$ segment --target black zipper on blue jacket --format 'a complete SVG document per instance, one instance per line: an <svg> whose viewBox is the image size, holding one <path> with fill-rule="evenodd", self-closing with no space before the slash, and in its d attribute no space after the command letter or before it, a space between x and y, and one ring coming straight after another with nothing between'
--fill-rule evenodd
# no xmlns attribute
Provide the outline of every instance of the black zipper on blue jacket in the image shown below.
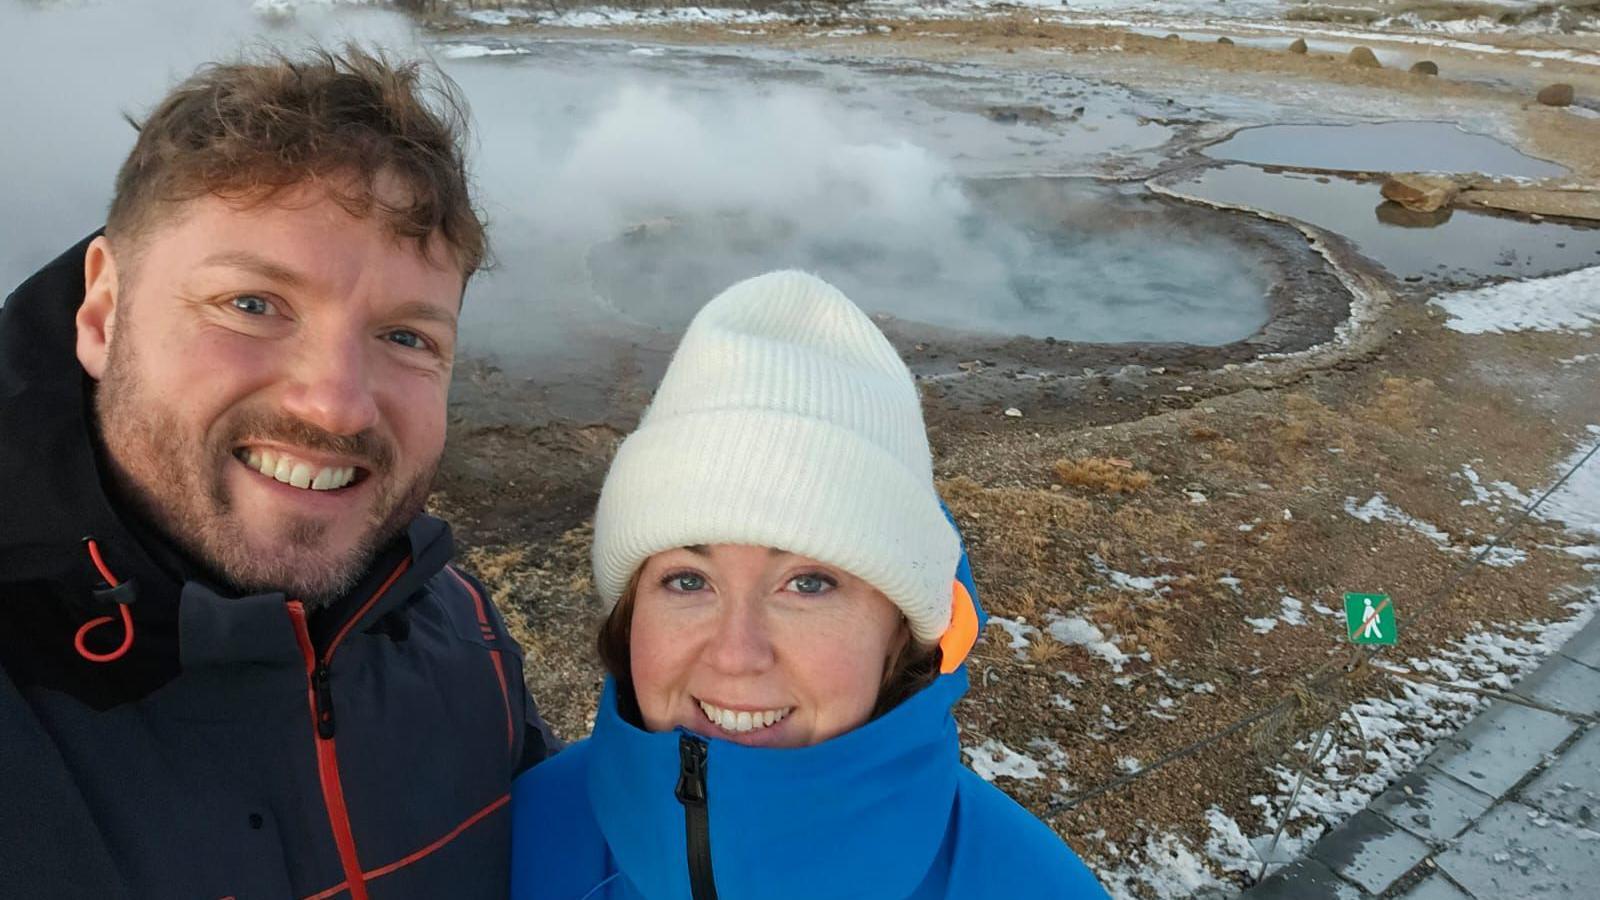
<svg viewBox="0 0 1600 900"><path fill-rule="evenodd" d="M680 736L680 773L675 792L676 797L685 809L688 866L692 896L696 900L716 900L717 896L712 867L706 774L707 744L686 734Z"/></svg>

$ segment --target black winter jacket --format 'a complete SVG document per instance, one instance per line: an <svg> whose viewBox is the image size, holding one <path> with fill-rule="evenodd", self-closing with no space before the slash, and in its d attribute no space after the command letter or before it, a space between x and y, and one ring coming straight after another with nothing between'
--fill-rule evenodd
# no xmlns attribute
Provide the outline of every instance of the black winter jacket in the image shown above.
<svg viewBox="0 0 1600 900"><path fill-rule="evenodd" d="M480 585L449 565L453 545L445 523L422 515L387 549L348 597L308 614L281 594L230 597L189 575L182 557L118 510L104 489L91 415L92 385L74 355L74 315L83 297L84 241L22 284L0 310L0 897L7 898L458 898L504 898L508 880L508 791L512 778L555 746L525 691L521 653ZM131 646L115 661L93 662L125 642L124 610L133 625ZM106 619L74 642L86 622Z"/></svg>

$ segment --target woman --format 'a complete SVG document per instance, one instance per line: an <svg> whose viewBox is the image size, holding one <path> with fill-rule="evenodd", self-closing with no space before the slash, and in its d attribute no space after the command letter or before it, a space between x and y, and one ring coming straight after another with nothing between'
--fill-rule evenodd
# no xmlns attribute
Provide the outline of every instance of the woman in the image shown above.
<svg viewBox="0 0 1600 900"><path fill-rule="evenodd" d="M596 517L593 565L597 590L613 606L598 643L609 673L592 736L522 776L514 790L513 894L517 898L953 898L1104 897L1093 876L1051 830L962 765L952 707L968 686L962 662L978 634L980 617L960 541L935 492L916 387L894 349L866 316L826 282L797 272L778 272L737 284L704 307L690 326L640 427L621 446L603 488Z"/></svg>

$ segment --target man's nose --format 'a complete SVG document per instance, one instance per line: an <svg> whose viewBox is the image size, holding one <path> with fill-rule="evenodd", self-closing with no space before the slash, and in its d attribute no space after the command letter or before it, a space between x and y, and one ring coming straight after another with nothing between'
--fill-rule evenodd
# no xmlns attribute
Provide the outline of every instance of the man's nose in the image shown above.
<svg viewBox="0 0 1600 900"><path fill-rule="evenodd" d="M715 670L728 675L745 675L763 672L773 665L775 654L767 622L761 612L759 600L734 599L723 604L716 625L716 629L706 649L706 660Z"/></svg>
<svg viewBox="0 0 1600 900"><path fill-rule="evenodd" d="M371 365L366 344L359 335L338 335L305 344L293 361L289 387L285 395L285 411L332 434L353 435L375 426L378 418L378 407L373 393Z"/></svg>

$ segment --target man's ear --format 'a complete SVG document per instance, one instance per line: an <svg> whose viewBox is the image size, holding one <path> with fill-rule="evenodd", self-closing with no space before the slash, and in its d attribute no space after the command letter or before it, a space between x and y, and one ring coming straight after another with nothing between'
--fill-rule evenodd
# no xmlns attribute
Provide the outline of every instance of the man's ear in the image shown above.
<svg viewBox="0 0 1600 900"><path fill-rule="evenodd" d="M119 286L116 263L109 240L102 234L91 241L86 253L84 265L85 294L76 316L76 353L81 365L91 378L100 381L105 370L116 324L116 315L119 308Z"/></svg>

